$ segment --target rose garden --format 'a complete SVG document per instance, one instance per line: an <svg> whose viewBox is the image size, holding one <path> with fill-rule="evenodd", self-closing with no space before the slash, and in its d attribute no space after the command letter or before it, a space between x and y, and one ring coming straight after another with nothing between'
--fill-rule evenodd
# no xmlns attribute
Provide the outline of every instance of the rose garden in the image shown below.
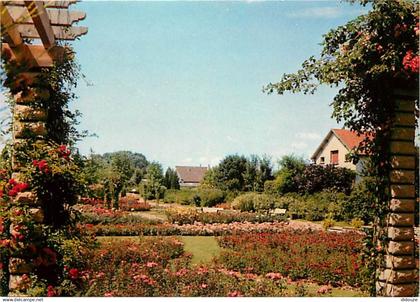
<svg viewBox="0 0 420 302"><path fill-rule="evenodd" d="M268 157L228 155L206 173L198 187L180 188L178 175L169 167L165 174L159 162L149 162L143 154L126 151L82 156L74 145L87 134L77 132L78 113L71 110L69 105L76 97L73 91L81 74L72 47L54 34L51 26L66 25L70 32L76 29L50 12L56 8L74 16L61 1L49 8L39 1L24 1L20 4L2 4L2 84L9 97L8 104L13 115L11 123L3 131L11 136L0 154L0 291L3 296L90 296L121 297L134 296L281 297L346 296L418 296L418 254L419 238L414 234L418 223L418 154L414 142L418 111L419 35L418 2L394 1L355 1L372 7L369 12L325 34L319 58L312 57L302 64L302 69L293 74L285 74L279 82L266 85L263 92L282 94L286 91L312 93L322 84L341 88L332 103L333 117L355 132L369 134L349 156L356 163L361 152L369 157L360 180L356 181L355 172L345 168L316 165L294 155L282 156L276 164ZM27 43L32 37L19 30L19 24L29 24L35 28L42 45ZM30 21L15 20L13 10L27 9Z"/></svg>

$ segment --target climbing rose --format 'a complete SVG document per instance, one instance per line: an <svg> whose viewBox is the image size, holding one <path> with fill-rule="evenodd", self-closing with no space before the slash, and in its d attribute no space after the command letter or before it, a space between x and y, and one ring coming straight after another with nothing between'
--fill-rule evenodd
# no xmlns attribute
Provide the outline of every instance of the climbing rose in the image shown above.
<svg viewBox="0 0 420 302"><path fill-rule="evenodd" d="M403 59L403 66L405 70L414 73L418 73L419 71L419 57L418 55L414 55L412 50L408 50L406 54Z"/></svg>
<svg viewBox="0 0 420 302"><path fill-rule="evenodd" d="M42 160L38 161L39 160L33 160L33 165L41 171L45 173L47 173L49 172L49 168L48 164L46 160Z"/></svg>
<svg viewBox="0 0 420 302"><path fill-rule="evenodd" d="M54 287L51 285L50 284L47 288L47 296L50 297L56 296L55 295Z"/></svg>
<svg viewBox="0 0 420 302"><path fill-rule="evenodd" d="M71 279L77 279L79 276L79 271L75 268L73 268L69 270L69 275Z"/></svg>
<svg viewBox="0 0 420 302"><path fill-rule="evenodd" d="M13 197L15 197L16 196L18 192L17 191L12 189L12 191L11 189L8 193L8 196Z"/></svg>

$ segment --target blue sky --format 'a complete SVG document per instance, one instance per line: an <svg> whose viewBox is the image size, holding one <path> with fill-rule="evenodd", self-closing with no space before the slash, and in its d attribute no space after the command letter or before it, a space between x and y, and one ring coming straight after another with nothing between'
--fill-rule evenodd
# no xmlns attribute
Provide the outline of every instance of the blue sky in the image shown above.
<svg viewBox="0 0 420 302"><path fill-rule="evenodd" d="M82 153L87 154L91 148L98 153L120 150L129 150L145 154L148 159L160 161L164 166L187 165L214 165L227 154L267 154L276 159L285 154L293 153L309 157L331 127L340 127L331 117L330 104L334 95L334 89L324 88L314 95L266 95L261 92L263 85L278 80L283 73L296 71L305 58L319 53L322 34L360 14L363 8L336 1L292 1L274 2L254 1L238 2L179 2L175 1L157 2L108 2L84 1L70 8L87 12L87 18L78 25L89 26L89 33L73 44L84 73L90 85L81 80L76 92L79 98L72 106L83 113L80 128L96 133L99 138L87 138L78 145Z"/></svg>

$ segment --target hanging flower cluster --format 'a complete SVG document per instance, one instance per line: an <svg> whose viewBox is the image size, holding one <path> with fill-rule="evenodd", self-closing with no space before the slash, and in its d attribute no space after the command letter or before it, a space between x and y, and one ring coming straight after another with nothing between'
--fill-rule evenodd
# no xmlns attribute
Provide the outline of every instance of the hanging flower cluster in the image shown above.
<svg viewBox="0 0 420 302"><path fill-rule="evenodd" d="M403 64L404 70L405 70L412 73L417 74L419 73L419 59L420 59L419 55L415 55L412 50L408 50L406 54L403 59Z"/></svg>

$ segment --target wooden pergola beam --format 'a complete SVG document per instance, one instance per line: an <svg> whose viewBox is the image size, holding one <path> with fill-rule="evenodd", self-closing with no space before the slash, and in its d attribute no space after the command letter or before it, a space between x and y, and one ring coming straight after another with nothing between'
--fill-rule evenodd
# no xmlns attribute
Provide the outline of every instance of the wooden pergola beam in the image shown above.
<svg viewBox="0 0 420 302"><path fill-rule="evenodd" d="M60 1L52 1L48 0L47 2L46 0L45 7L48 8L68 8L69 6L78 2L78 0ZM25 6L24 0L13 0L9 1L2 1L9 6Z"/></svg>
<svg viewBox="0 0 420 302"><path fill-rule="evenodd" d="M29 66L27 67L49 67L53 66L55 60L58 60L63 57L66 51L67 51L65 47L61 47L57 46L53 47L49 50L46 50L43 45L31 45L21 44L15 47L11 47L8 43L1 43L1 51L2 55L8 54L10 56L10 60L20 62L26 62Z"/></svg>
<svg viewBox="0 0 420 302"><path fill-rule="evenodd" d="M56 40L74 40L78 37L87 33L88 29L87 27L78 27L72 26L74 27L51 26L52 31L54 36ZM23 38L36 39L42 39L42 37L37 29L34 25L30 24L19 24L18 27L20 33Z"/></svg>
<svg viewBox="0 0 420 302"><path fill-rule="evenodd" d="M5 40L13 47L17 46L23 43L23 41L17 26L14 22L13 18L11 16L7 7L3 5L1 1L0 2L0 8L1 16L0 14L2 32L1 33Z"/></svg>
<svg viewBox="0 0 420 302"><path fill-rule="evenodd" d="M43 44L45 49L49 49L55 45L55 38L53 30L51 26L49 18L44 5L43 1L39 1L25 0L24 2L32 18L35 27Z"/></svg>
<svg viewBox="0 0 420 302"><path fill-rule="evenodd" d="M66 9L46 9L47 13L50 20L50 24L54 26L54 25L63 26L70 26L74 23L85 19L87 13L79 11L69 11ZM33 24L33 21L26 7L14 6L9 6L8 10L15 23L24 24Z"/></svg>

